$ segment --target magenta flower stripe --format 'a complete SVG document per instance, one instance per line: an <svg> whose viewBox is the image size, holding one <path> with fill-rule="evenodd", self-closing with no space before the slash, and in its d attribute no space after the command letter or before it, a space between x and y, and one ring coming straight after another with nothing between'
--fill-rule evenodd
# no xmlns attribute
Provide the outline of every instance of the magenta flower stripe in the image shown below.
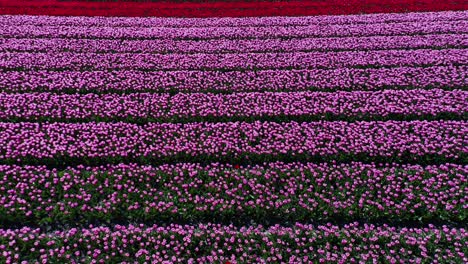
<svg viewBox="0 0 468 264"><path fill-rule="evenodd" d="M363 69L341 68L326 70L319 69L303 70L272 70L250 71L202 71L198 70L168 71L140 71L132 70L110 71L52 71L48 70L20 71L0 71L0 84L2 91L10 93L39 92L70 93L124 93L147 92L156 93L201 92L224 93L277 91L289 92L306 91L337 91L346 90L353 91L370 90L427 89L439 88L448 89L465 89L468 84L466 73L468 65L461 66L400 67L390 68L369 68Z"/></svg>
<svg viewBox="0 0 468 264"><path fill-rule="evenodd" d="M4 258L16 262L21 258L16 248L33 248L29 256L35 260L54 261L77 261L91 257L97 261L144 261L197 263L218 262L250 262L261 263L282 262L305 263L313 260L336 263L356 260L371 261L376 260L395 262L415 261L420 262L429 259L436 259L450 262L455 261L462 262L466 259L463 250L467 245L466 239L468 235L466 229L430 226L425 228L401 228L368 224L351 223L341 227L334 225L304 225L298 223L292 227L272 226L267 228L262 226L237 228L231 225L222 226L218 224L181 225L175 224L164 226L153 225L148 227L140 225L105 227L92 227L44 233L37 229L27 227L13 230L0 230L0 240L5 244L2 248Z"/></svg>
<svg viewBox="0 0 468 264"><path fill-rule="evenodd" d="M314 69L355 68L393 67L404 66L437 66L460 65L468 64L468 57L465 49L449 49L443 50L419 49L416 50L353 51L337 52L318 52L266 53L218 54L134 54L130 53L112 54L70 53L0 53L0 69L10 70L14 69L21 70L42 70L46 69L61 70L110 70L114 69L151 71L156 70L253 70L276 69Z"/></svg>
<svg viewBox="0 0 468 264"><path fill-rule="evenodd" d="M66 168L62 170L52 170L42 167L0 166L1 183L3 187L2 194L13 193L10 200L1 201L0 207L9 209L0 216L1 220L15 219L31 223L65 224L73 218L77 221L95 220L108 221L126 220L155 221L172 219L234 221L244 224L251 220L265 224L274 220L307 222L313 219L318 222L364 219L375 220L386 218L396 223L408 220L413 222L421 218L426 222L443 221L457 222L462 221L465 208L463 191L468 187L467 180L468 166L448 164L434 166L406 165L384 165L357 163L346 164L282 163L266 163L237 169L230 165L210 164L206 165L190 164L162 165L158 167L120 164L111 166Z"/></svg>
<svg viewBox="0 0 468 264"><path fill-rule="evenodd" d="M468 150L468 130L466 121L421 121L401 122L397 121L377 122L292 122L282 123L257 121L252 123L239 122L217 123L158 124L154 123L139 125L120 122L116 123L0 123L0 158L15 161L36 162L46 158L60 160L68 157L93 162L94 158L119 160L134 159L143 162L148 158L165 160L173 158L176 162L179 155L182 161L201 158L216 159L248 160L275 159L282 155L302 157L306 160L315 156L318 160L338 158L344 161L365 155L368 160L385 157L398 161L416 161L420 158L427 158L431 161L459 160L466 162Z"/></svg>
<svg viewBox="0 0 468 264"><path fill-rule="evenodd" d="M378 119L439 118L447 116L449 118L463 117L468 110L468 92L459 90L447 91L436 89L430 90L389 90L374 92L343 92L327 93L321 92L237 93L231 94L181 93L176 95L139 93L126 95L112 94L64 94L60 95L48 93L0 94L0 117L4 120L15 121L19 120L68 121L118 120L132 122L186 122L196 120L216 121L270 119L285 117L303 119L329 120L340 119L348 120L371 119Z"/></svg>
<svg viewBox="0 0 468 264"><path fill-rule="evenodd" d="M165 40L107 40L85 39L65 39L61 38L47 39L19 39L15 38L0 40L0 51L14 51L44 52L57 52L122 53L235 53L256 52L260 53L271 52L316 51L374 50L395 49L442 48L450 47L454 48L468 47L468 38L455 34L432 34L428 35L408 36L384 36L364 37L322 38L280 39L231 40L227 39L198 41L194 40L183 40L175 41L171 39Z"/></svg>

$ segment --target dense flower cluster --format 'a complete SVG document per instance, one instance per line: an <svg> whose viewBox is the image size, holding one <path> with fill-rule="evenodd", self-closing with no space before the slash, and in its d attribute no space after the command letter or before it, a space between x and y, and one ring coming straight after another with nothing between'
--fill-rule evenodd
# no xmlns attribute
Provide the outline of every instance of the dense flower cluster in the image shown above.
<svg viewBox="0 0 468 264"><path fill-rule="evenodd" d="M3 252L0 259L8 263L27 261L85 263L151 262L164 263L306 263L314 262L323 263L422 263L426 262L437 263L466 263L468 259L466 255L468 233L465 228L436 227L431 225L424 228L399 228L383 225L350 223L341 227L329 224L317 226L298 224L291 227L274 226L270 227L238 227L207 223L196 225L143 226L139 225L104 227L93 227L44 233L39 230L27 227L11 230L0 230L0 248Z"/></svg>
<svg viewBox="0 0 468 264"><path fill-rule="evenodd" d="M464 0L439 1L435 0L420 0L416 2L404 0L368 0L364 1L358 0L282 1L263 0L259 1L232 0L224 1L196 0L146 1L142 0L136 1L117 1L113 0L95 1L71 0L66 1L58 0L42 0L38 1L22 0L0 0L0 14L13 14L75 16L125 16L129 17L148 16L171 17L217 17L296 16L329 15L340 15L370 13L411 12L457 10L462 10L466 9Z"/></svg>
<svg viewBox="0 0 468 264"><path fill-rule="evenodd" d="M350 120L398 118L403 119L420 118L461 117L468 113L468 92L459 90L447 91L436 89L430 90L387 90L375 92L341 92L329 93L323 92L253 93L216 94L194 93L185 94L181 93L175 95L139 93L133 94L64 94L60 95L48 93L0 94L0 116L3 120L58 121L104 121L113 121L118 120L130 122L185 122L197 120L216 121L268 119L279 120L285 117L301 120L334 120L339 119Z"/></svg>
<svg viewBox="0 0 468 264"><path fill-rule="evenodd" d="M0 40L1 57L0 85L2 91L15 92L41 91L62 92L225 92L331 90L378 90L390 88L438 88L451 89L462 88L467 85L466 70L467 59L465 55L466 40L462 37L466 30L466 12L442 12L438 13L386 14L359 16L244 18L177 19L145 18L136 19L122 18L81 18L49 17L41 19L25 16L0 18L6 25L0 29L0 35L7 38ZM151 38L148 40L131 40L136 38Z"/></svg>
<svg viewBox="0 0 468 264"><path fill-rule="evenodd" d="M112 123L0 123L0 158L4 160L34 162L47 158L56 162L68 158L77 158L84 162L91 161L96 158L107 160L129 160L134 159L141 162L152 161L175 161L209 159L254 161L283 159L295 157L308 160L337 160L346 161L359 159L368 160L383 158L395 161L425 161L436 162L455 160L467 162L468 144L468 127L466 121L421 121L401 122L397 121L375 122L286 122L282 123L257 121L252 123L238 122L216 123L151 123L140 125L120 122Z"/></svg>
<svg viewBox="0 0 468 264"><path fill-rule="evenodd" d="M429 89L433 88L462 89L468 85L468 79L466 75L468 65L460 66L406 67L367 69L342 68L327 70L316 69L304 70L273 70L251 71L152 71L148 72L127 70L123 71L52 71L48 70L32 71L0 71L0 86L3 92L32 92L77 93L120 93L143 92L212 92L221 93L280 91L286 92L316 90L314 91L367 90L400 89Z"/></svg>
<svg viewBox="0 0 468 264"><path fill-rule="evenodd" d="M418 165L393 165L377 166L373 164L354 163L337 165L332 164L271 163L240 168L228 165L212 164L204 166L197 164L164 165L157 167L119 164L112 166L68 168L64 170L49 169L32 166L0 166L0 195L10 197L0 200L0 223L36 223L53 225L70 223L76 225L87 221L104 223L108 221L143 221L180 220L187 221L214 220L245 223L251 220L262 223L278 220L285 221L350 221L358 219L425 222L442 221L464 223L467 219L467 202L465 192L468 187L468 166L449 164L422 167Z"/></svg>

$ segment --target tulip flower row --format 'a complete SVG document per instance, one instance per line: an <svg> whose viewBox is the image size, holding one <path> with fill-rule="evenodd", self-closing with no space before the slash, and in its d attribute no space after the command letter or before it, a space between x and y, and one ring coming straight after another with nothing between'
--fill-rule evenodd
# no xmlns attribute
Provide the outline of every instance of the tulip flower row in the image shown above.
<svg viewBox="0 0 468 264"><path fill-rule="evenodd" d="M53 53L30 53L26 52L10 53L0 53L0 69L21 70L37 69L42 70L140 70L148 71L155 70L252 70L275 69L329 69L346 67L353 68L395 67L402 66L439 66L462 65L468 64L468 57L465 49L446 49L442 50L424 49L416 50L353 51L335 52L311 52L265 53L209 54L152 54L140 53L136 54L130 53L109 54L93 53Z"/></svg>
<svg viewBox="0 0 468 264"><path fill-rule="evenodd" d="M366 69L341 68L330 70L313 69L307 70L274 70L252 71L153 71L149 72L137 71L66 71L58 72L45 70L35 71L0 71L0 89L5 92L23 92L86 93L118 93L141 92L161 93L168 92L174 93L181 92L214 92L219 93L281 91L289 92L298 91L380 90L387 89L428 89L433 88L456 89L462 89L468 85L466 74L468 66L434 66L432 67L405 67Z"/></svg>
<svg viewBox="0 0 468 264"><path fill-rule="evenodd" d="M197 18L172 18L150 17L135 17L131 18L125 17L103 17L55 16L0 16L0 23L5 26L22 25L49 26L66 26L91 27L127 27L131 28L158 27L192 28L197 27L247 27L296 26L323 25L378 24L384 24L408 22L417 22L424 23L450 21L465 20L468 12L466 11L448 11L444 12L399 13L385 13L365 15L329 16L307 16L295 17L285 16L263 17L245 17L241 18L225 17Z"/></svg>
<svg viewBox="0 0 468 264"><path fill-rule="evenodd" d="M465 2L461 0L442 1L434 0L418 0L418 2L403 0L368 0L364 2L360 0L294 1L200 1L194 3L179 1L157 1L152 3L137 1L76 1L48 0L35 1L25 0L0 0L1 7L0 14L13 14L71 16L123 16L130 17L147 16L170 17L252 17L275 16L341 15L371 13L395 13L455 10L466 10Z"/></svg>
<svg viewBox="0 0 468 264"><path fill-rule="evenodd" d="M185 40L118 40L74 39L0 39L0 52L70 52L93 53L232 53L265 52L324 51L347 51L370 50L403 49L423 49L464 48L468 47L468 39L462 35L452 34L442 34L438 35L400 36L382 36L351 38L309 38L284 40L280 39L238 40L222 39L201 41Z"/></svg>
<svg viewBox="0 0 468 264"><path fill-rule="evenodd" d="M175 122L253 120L273 120L280 121L285 119L298 121L325 120L380 120L397 119L401 120L418 119L432 119L447 118L454 119L466 117L468 112L468 92L459 90L449 91L433 89L431 90L387 90L375 92L340 92L330 93L324 92L236 93L232 94L180 93L174 95L141 93L131 94L70 94L36 93L14 94L0 93L0 118L4 121L115 121L138 122Z"/></svg>
<svg viewBox="0 0 468 264"><path fill-rule="evenodd" d="M431 225L424 228L399 228L386 225L379 225L351 223L340 227L329 224L319 226L296 224L290 227L273 226L269 227L257 226L244 227L226 226L208 223L196 225L181 225L157 226L131 225L127 226L117 225L111 228L102 226L44 233L39 230L27 227L13 230L0 230L0 248L4 252L0 256L0 261L7 263L26 263L40 261L44 263L118 263L123 262L184 263L344 263L464 263L468 262L466 252L468 233L464 228L435 227Z"/></svg>
<svg viewBox="0 0 468 264"><path fill-rule="evenodd" d="M163 165L158 167L120 164L111 166L91 167L80 166L61 170L30 166L0 166L0 195L9 198L0 200L0 223L8 227L18 223L43 226L80 225L91 223L126 222L216 221L243 224L251 222L269 224L276 221L282 222L347 222L362 219L369 221L432 223L436 222L453 223L464 223L467 219L467 199L465 192L468 187L468 165L447 164L434 166L406 165L390 165L378 166L374 164L353 163L349 164L275 163L243 167L215 164L203 165L187 164Z"/></svg>
<svg viewBox="0 0 468 264"><path fill-rule="evenodd" d="M280 123L256 121L251 123L239 122L217 123L189 123L185 124L159 123L147 123L143 125L120 123L0 123L0 158L2 162L13 163L17 162L59 164L76 161L83 163L128 161L149 162L205 161L228 161L259 162L275 160L348 161L353 160L371 161L422 162L434 162L438 163L448 161L467 162L468 145L467 141L468 129L466 121L418 121L404 122L396 121L354 122L294 122Z"/></svg>
<svg viewBox="0 0 468 264"><path fill-rule="evenodd" d="M284 39L293 38L322 37L358 37L380 35L386 36L399 35L409 35L432 34L444 33L463 34L467 34L468 22L466 19L467 13L465 13L465 19L422 23L418 21L409 22L370 24L331 25L325 24L320 25L310 24L303 26L264 26L260 27L256 26L234 27L192 27L181 30L180 28L164 27L137 28L129 27L97 27L52 25L48 26L24 25L5 25L0 28L0 37L5 38L74 38L119 39L193 39L197 40L208 39L237 39L280 38Z"/></svg>

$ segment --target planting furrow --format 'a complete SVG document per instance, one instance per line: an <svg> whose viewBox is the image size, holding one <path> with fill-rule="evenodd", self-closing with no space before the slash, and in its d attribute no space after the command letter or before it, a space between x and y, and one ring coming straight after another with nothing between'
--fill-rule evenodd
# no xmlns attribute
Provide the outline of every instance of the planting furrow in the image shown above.
<svg viewBox="0 0 468 264"><path fill-rule="evenodd" d="M428 89L437 88L466 90L468 86L468 66L434 66L423 68L419 67L373 68L362 69L342 68L327 70L316 69L310 70L274 70L252 71L152 71L148 72L140 71L65 71L59 72L47 70L33 71L0 71L0 91L11 93L22 92L85 93L121 93L144 92L155 93L202 92L225 93L279 91L289 92L300 91L336 91L345 90L349 91L364 90L370 91L388 89Z"/></svg>
<svg viewBox="0 0 468 264"><path fill-rule="evenodd" d="M64 26L87 27L127 27L131 28L160 27L188 28L199 27L261 27L282 26L286 27L291 26L324 25L339 25L368 24L389 24L394 23L417 22L422 23L465 20L468 12L464 11L453 12L452 10L445 12L402 13L388 13L364 15L332 16L312 16L290 17L285 16L267 17L261 17L225 18L221 17L203 18L170 18L148 17L131 18L121 17L81 17L71 16L67 17L47 16L10 16L8 15L0 16L0 24L7 26L13 26L17 25L28 26Z"/></svg>
<svg viewBox="0 0 468 264"><path fill-rule="evenodd" d="M4 252L0 259L6 262L19 262L23 260L40 260L44 262L89 262L93 260L112 263L123 262L144 262L173 263L274 263L280 262L295 263L309 263L314 261L326 263L377 262L382 263L422 263L426 261L436 263L462 263L467 261L465 250L468 245L468 233L464 228L436 227L431 225L423 228L399 228L386 225L380 225L351 223L340 227L331 224L315 226L296 223L290 227L275 226L269 227L258 226L238 227L208 223L209 224L152 226L136 225L106 227L102 226L51 232L42 232L38 229L26 227L12 230L0 230L0 242Z"/></svg>
<svg viewBox="0 0 468 264"><path fill-rule="evenodd" d="M0 94L0 120L5 121L61 121L65 122L88 121L119 121L143 123L148 122L184 122L205 121L210 122L272 120L276 121L287 120L305 121L318 120L343 120L347 121L364 120L381 120L398 119L398 120L447 118L451 119L468 118L468 92L459 90L449 91L434 89L432 90L389 90L374 92L344 92L326 93L322 92L258 93L210 94L201 93L179 94L174 95L141 93L131 94L65 94L59 95L51 93Z"/></svg>
<svg viewBox="0 0 468 264"><path fill-rule="evenodd" d="M422 23L418 22L409 22L389 24L360 24L343 26L341 25L313 25L286 27L279 26L263 27L245 27L241 28L233 27L228 27L186 28L182 30L178 28L126 28L104 27L58 26L28 26L24 25L2 26L0 29L0 38L75 38L98 39L193 39L197 40L208 39L248 39L271 38L281 38L286 39L290 38L331 37L347 37L383 35L383 36L402 35L437 34L443 33L448 34L468 34L468 21L464 20L457 21L446 21Z"/></svg>
<svg viewBox="0 0 468 264"><path fill-rule="evenodd" d="M123 53L117 54L85 53L26 53L22 52L14 53L0 53L0 68L7 70L44 70L53 69L58 71L69 70L142 70L146 71L161 70L252 70L279 69L313 69L356 68L396 67L405 66L435 66L468 65L468 54L466 49L447 49L443 50L419 49L417 50L352 51L336 52L308 52L274 53L209 54L141 54Z"/></svg>
<svg viewBox="0 0 468 264"><path fill-rule="evenodd" d="M0 52L29 52L34 53L43 52L68 52L91 53L240 53L257 52L261 53L270 52L292 52L297 51L301 52L314 51L348 51L371 50L404 49L419 49L468 48L468 35L458 34L443 34L439 35L393 36L360 37L340 38L310 38L283 40L279 39L253 40L231 40L227 39L198 41L188 40L105 40L81 39L0 39Z"/></svg>
<svg viewBox="0 0 468 264"><path fill-rule="evenodd" d="M131 222L159 223L205 221L229 222L242 225L252 221L268 225L280 222L312 222L316 223L331 222L340 223L358 220L388 222L395 224L416 223L422 224L433 223L466 223L467 217L465 195L468 185L468 166L449 164L433 166L407 165L386 165L378 168L375 164L353 163L349 164L275 163L243 167L215 164L203 165L187 164L164 165L157 167L119 164L112 166L67 168L62 170L31 166L0 166L0 195L10 197L0 201L0 221L5 227L20 223L39 227L86 226L90 223Z"/></svg>
<svg viewBox="0 0 468 264"><path fill-rule="evenodd" d="M96 164L134 161L142 163L221 161L254 163L279 160L332 161L346 162L356 160L366 162L371 161L418 162L422 164L447 162L466 163L468 148L468 127L466 121L417 121L403 122L397 121L353 122L290 122L280 123L254 121L256 122L200 123L174 124L170 123L148 123L141 125L120 122L112 123L0 123L0 162L11 164L39 164L58 165L79 163Z"/></svg>

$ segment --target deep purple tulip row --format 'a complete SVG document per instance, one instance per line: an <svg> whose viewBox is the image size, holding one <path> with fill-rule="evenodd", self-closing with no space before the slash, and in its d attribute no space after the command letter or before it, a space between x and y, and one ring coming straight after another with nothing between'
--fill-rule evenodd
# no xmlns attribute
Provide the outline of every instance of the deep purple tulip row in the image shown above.
<svg viewBox="0 0 468 264"><path fill-rule="evenodd" d="M402 36L383 36L352 38L310 38L285 40L277 39L245 40L234 40L224 39L200 41L188 40L174 40L170 39L160 40L106 40L84 39L0 39L0 52L11 51L48 52L61 52L65 51L89 53L169 53L231 53L264 52L323 51L366 50L401 49L434 48L459 48L468 47L468 39L464 35L450 34L442 34L440 35Z"/></svg>
<svg viewBox="0 0 468 264"><path fill-rule="evenodd" d="M193 164L162 165L158 167L131 165L69 168L62 170L31 166L0 166L0 195L9 199L0 199L0 223L9 224L24 223L46 225L68 224L77 225L88 222L141 221L147 222L179 220L186 221L216 221L244 223L252 220L258 223L267 223L276 219L283 221L352 221L359 219L399 222L409 221L420 222L446 221L450 223L464 223L468 218L467 212L468 165L458 165L448 164L423 167L419 165L386 165L380 168L373 164L354 163L338 165L334 164L271 163L240 168L236 166L213 164L204 166Z"/></svg>
<svg viewBox="0 0 468 264"><path fill-rule="evenodd" d="M257 27L253 26L239 27L193 27L181 29L177 28L160 27L142 28L125 27L121 28L113 27L60 26L62 25L41 26L27 25L5 25L0 28L0 37L23 38L88 38L111 39L207 39L230 38L236 39L243 38L249 39L264 38L295 38L318 37L337 37L387 35L412 35L445 33L464 34L468 32L468 21L464 20L450 21L442 21L422 23L418 21L414 22L371 24L329 25L325 24L321 25L309 24L302 26L295 26L291 27L279 26Z"/></svg>
<svg viewBox="0 0 468 264"><path fill-rule="evenodd" d="M303 52L281 53L247 53L225 54L144 54L124 53L114 54L55 52L45 53L27 53L23 52L13 53L0 53L0 69L38 69L45 70L49 69L70 70L106 70L110 69L143 70L234 70L243 69L247 70L276 69L329 69L347 67L354 68L414 66L439 66L464 65L468 64L468 56L465 49L447 49L441 50L419 49L416 50L353 51L335 52Z"/></svg>
<svg viewBox="0 0 468 264"><path fill-rule="evenodd" d="M66 92L70 93L83 92L104 93L127 92L208 92L206 91L229 93L233 92L300 91L315 90L319 91L336 90L373 90L409 88L415 89L444 88L454 89L468 87L468 66L435 66L426 68L412 67L352 69L348 68L342 68L330 70L313 69L309 70L274 70L252 71L153 71L149 72L135 71L89 71L84 72L74 71L57 72L44 70L40 71L14 71L0 72L0 89L5 92L40 92L44 91L58 93Z"/></svg>
<svg viewBox="0 0 468 264"><path fill-rule="evenodd" d="M123 123L0 123L0 158L16 162L34 162L46 158L53 161L69 158L78 158L84 162L95 159L113 160L120 161L134 158L141 162L147 159L162 161L185 159L191 160L195 159L238 159L256 161L281 157L296 157L309 159L314 156L326 160L372 159L384 157L396 161L418 161L422 158L440 162L445 160L458 159L465 161L468 150L468 127L466 121L419 121L403 122L395 121L379 122L294 122L280 123L255 121L251 123L239 122L217 123L189 123L185 124L151 123L140 125Z"/></svg>
<svg viewBox="0 0 468 264"><path fill-rule="evenodd" d="M303 263L427 263L468 263L466 253L468 233L464 228L454 228L429 226L425 228L398 228L385 225L380 226L365 224L351 223L342 227L327 225L316 226L296 224L291 227L272 226L268 228L257 226L237 228L231 225L225 226L214 224L155 226L134 225L126 226L117 225L112 228L106 227L95 227L43 233L38 229L26 227L14 230L0 230L0 248L3 252L0 258L4 263L26 263L39 261L43 263L58 262L65 263L117 263L124 262L183 263Z"/></svg>
<svg viewBox="0 0 468 264"><path fill-rule="evenodd" d="M324 92L236 93L232 94L180 93L175 95L139 93L133 94L66 94L36 93L14 94L0 93L0 118L5 121L9 120L16 121L22 120L37 121L111 121L115 120L128 121L177 122L193 120L221 121L255 119L282 117L303 117L305 120L310 117L314 120L327 119L337 119L354 120L358 119L373 120L392 118L396 116L413 118L439 117L443 115L450 117L460 117L468 112L468 92L459 90L449 91L435 89L431 90L388 90L373 92L342 92L328 93Z"/></svg>
<svg viewBox="0 0 468 264"><path fill-rule="evenodd" d="M90 27L98 26L115 27L129 27L133 28L144 27L243 27L264 26L262 27L278 26L302 26L314 24L319 25L373 24L384 23L418 22L422 23L442 21L461 20L465 20L467 16L467 12L447 12L398 13L389 13L362 15L330 16L286 17L263 17L225 18L167 18L147 17L143 18L134 17L130 18L122 17L79 17L33 16L0 16L0 24L5 25L47 25L51 26L62 25Z"/></svg>

